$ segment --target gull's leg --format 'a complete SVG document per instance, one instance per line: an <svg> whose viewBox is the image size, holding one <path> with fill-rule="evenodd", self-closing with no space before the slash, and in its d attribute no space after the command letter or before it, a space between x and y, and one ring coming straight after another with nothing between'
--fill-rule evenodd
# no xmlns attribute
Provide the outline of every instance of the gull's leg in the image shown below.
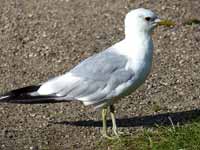
<svg viewBox="0 0 200 150"><path fill-rule="evenodd" d="M107 110L108 112L107 108L103 108L102 111L102 118L103 128L101 132L104 137L108 137L107 132Z"/></svg>
<svg viewBox="0 0 200 150"><path fill-rule="evenodd" d="M110 111L110 106L106 107L108 108L103 108L102 111L102 118L103 128L101 132L102 136L106 138L111 140L114 139L115 139L115 138L108 135L107 132L107 114L109 109Z"/></svg>
<svg viewBox="0 0 200 150"><path fill-rule="evenodd" d="M119 135L117 131L117 128L115 114L115 110L113 105L111 105L110 108L110 113L113 127L112 128L113 132L115 135L115 136L119 137Z"/></svg>
<svg viewBox="0 0 200 150"><path fill-rule="evenodd" d="M122 132L118 131L117 124L116 123L115 110L114 105L112 105L108 108L110 109L110 113L112 121L113 127L112 128L113 132L115 135L115 136L119 138L120 135L128 135L126 132L126 134Z"/></svg>
<svg viewBox="0 0 200 150"><path fill-rule="evenodd" d="M113 105L108 106L107 108L103 108L102 111L102 118L103 128L101 132L104 137L113 140L111 139L116 139L117 136L117 138L119 137L119 133L117 132L117 128L115 116L115 110ZM109 136L107 133L107 114L109 110L110 112L110 113L112 121L112 126L113 124L112 129L115 136L113 137Z"/></svg>

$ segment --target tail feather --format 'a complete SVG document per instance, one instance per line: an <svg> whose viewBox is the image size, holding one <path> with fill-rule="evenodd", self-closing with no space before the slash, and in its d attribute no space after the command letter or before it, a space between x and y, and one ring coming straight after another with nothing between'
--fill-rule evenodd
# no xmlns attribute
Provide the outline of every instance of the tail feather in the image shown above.
<svg viewBox="0 0 200 150"><path fill-rule="evenodd" d="M1 96L0 97L0 104L1 102L5 103L9 103L26 104L32 104L49 103L54 103L63 102L62 97L59 97L55 95L42 95L34 94L32 93L36 93L40 86L40 85L36 86L30 86L14 90L11 91Z"/></svg>

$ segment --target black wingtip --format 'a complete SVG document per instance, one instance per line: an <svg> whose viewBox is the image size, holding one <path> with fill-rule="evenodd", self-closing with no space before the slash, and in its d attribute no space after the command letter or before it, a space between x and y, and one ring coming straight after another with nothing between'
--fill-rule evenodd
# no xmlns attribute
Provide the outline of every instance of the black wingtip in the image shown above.
<svg viewBox="0 0 200 150"><path fill-rule="evenodd" d="M41 95L36 96L26 95L24 94L16 95L10 94L12 95L6 95L0 96L0 103L7 103L24 104L36 104L53 103L57 103L64 102L64 100L61 100L61 98L54 95L40 96Z"/></svg>
<svg viewBox="0 0 200 150"><path fill-rule="evenodd" d="M33 95L32 93L37 91L39 89L40 85L38 86L32 86L24 87L19 89L13 90L1 96L0 97L0 103L8 103L25 104L35 104L52 103L57 103L64 102L64 100L60 100L63 98L55 95L39 95L35 94Z"/></svg>
<svg viewBox="0 0 200 150"><path fill-rule="evenodd" d="M11 100L13 98L19 97L23 95L27 95L29 93L37 91L39 89L40 85L35 86L34 84L33 86L29 86L13 90L4 94L0 96L0 102L5 102Z"/></svg>
<svg viewBox="0 0 200 150"><path fill-rule="evenodd" d="M25 94L37 91L40 87L40 85L31 85L33 86L29 86L17 89L11 91L5 94L6 95L10 95L11 97L11 95L15 96L13 95Z"/></svg>

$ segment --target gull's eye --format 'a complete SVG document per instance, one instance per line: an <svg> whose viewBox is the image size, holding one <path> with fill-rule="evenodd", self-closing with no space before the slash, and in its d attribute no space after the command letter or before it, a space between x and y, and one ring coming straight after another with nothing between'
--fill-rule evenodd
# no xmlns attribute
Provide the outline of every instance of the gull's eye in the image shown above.
<svg viewBox="0 0 200 150"><path fill-rule="evenodd" d="M147 21L150 21L151 19L151 17L145 17L146 22Z"/></svg>

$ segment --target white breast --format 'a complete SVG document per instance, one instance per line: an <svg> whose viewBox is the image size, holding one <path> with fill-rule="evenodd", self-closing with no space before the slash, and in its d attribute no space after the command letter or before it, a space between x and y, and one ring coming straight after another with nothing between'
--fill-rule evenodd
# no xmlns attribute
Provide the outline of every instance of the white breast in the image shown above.
<svg viewBox="0 0 200 150"><path fill-rule="evenodd" d="M143 37L141 34L140 38L128 39L125 38L124 40L120 42L113 46L116 53L126 56L128 60L126 67L127 70L130 69L134 71L135 75L133 84L130 88L130 91L134 90L145 81L147 77L150 72L152 64L153 47L153 43L151 37L149 36L144 35Z"/></svg>

